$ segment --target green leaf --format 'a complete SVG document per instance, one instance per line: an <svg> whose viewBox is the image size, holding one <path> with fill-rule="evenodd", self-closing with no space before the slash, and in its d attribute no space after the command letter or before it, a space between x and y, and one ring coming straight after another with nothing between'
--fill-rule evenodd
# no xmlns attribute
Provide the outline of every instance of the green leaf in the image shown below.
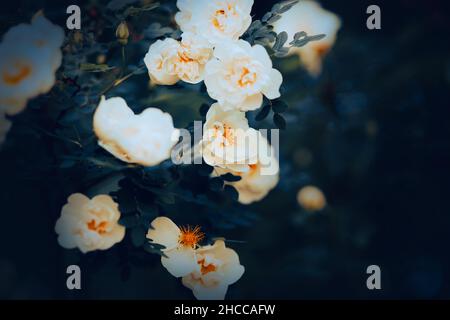
<svg viewBox="0 0 450 320"><path fill-rule="evenodd" d="M240 176L236 176L230 173L228 173L219 177L221 178L221 179L228 182L234 182L238 181L242 179Z"/></svg>
<svg viewBox="0 0 450 320"><path fill-rule="evenodd" d="M270 105L265 105L257 115L256 114L255 120L257 121L261 121L265 119L268 115L270 111Z"/></svg>
<svg viewBox="0 0 450 320"><path fill-rule="evenodd" d="M273 46L273 50L277 51L283 47L286 42L288 38L288 35L286 31L283 31L277 35L276 40Z"/></svg>
<svg viewBox="0 0 450 320"><path fill-rule="evenodd" d="M288 108L288 106L284 101L280 100L274 100L272 104L272 108L275 113L281 113L285 112Z"/></svg>
<svg viewBox="0 0 450 320"><path fill-rule="evenodd" d="M237 201L239 197L239 193L238 192L235 188L229 185L226 185L224 189L224 193L230 198L234 201Z"/></svg>
<svg viewBox="0 0 450 320"><path fill-rule="evenodd" d="M120 217L119 224L127 228L133 228L139 225L140 224L139 217L136 215L130 215L126 216Z"/></svg>
<svg viewBox="0 0 450 320"><path fill-rule="evenodd" d="M273 117L273 120L275 124L277 127L278 128L282 130L285 130L286 126L286 122L284 118L280 114L276 113L275 113Z"/></svg>
<svg viewBox="0 0 450 320"><path fill-rule="evenodd" d="M146 236L146 230L141 226L137 226L131 230L131 239L134 246L139 247L143 245L147 241Z"/></svg>
<svg viewBox="0 0 450 320"><path fill-rule="evenodd" d="M202 117L206 117L206 115L210 107L208 104L202 104L200 107L199 112Z"/></svg>
<svg viewBox="0 0 450 320"><path fill-rule="evenodd" d="M223 187L223 180L221 178L217 177L210 179L209 184L211 190L217 192L222 191Z"/></svg>
<svg viewBox="0 0 450 320"><path fill-rule="evenodd" d="M199 175L204 176L210 176L214 169L215 168L206 164L200 164L202 165L197 165L197 171Z"/></svg>

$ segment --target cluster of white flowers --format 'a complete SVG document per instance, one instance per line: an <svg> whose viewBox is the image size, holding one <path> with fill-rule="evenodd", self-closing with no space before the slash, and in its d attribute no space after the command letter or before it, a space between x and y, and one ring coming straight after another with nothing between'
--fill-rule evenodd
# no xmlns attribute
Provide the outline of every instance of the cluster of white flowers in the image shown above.
<svg viewBox="0 0 450 320"><path fill-rule="evenodd" d="M165 256L161 256L161 261L164 267L174 276L178 278L181 277L183 285L191 289L195 297L200 300L220 300L225 298L228 286L239 280L246 269L240 263L239 258L235 251L226 247L224 240L217 240L211 245L199 246L199 242L203 239L203 235L198 227L194 228L179 228L173 221L166 217L158 217L152 222L151 227L147 234L147 238L152 242L164 246L163 252Z"/></svg>
<svg viewBox="0 0 450 320"><path fill-rule="evenodd" d="M195 84L204 81L209 96L216 100L207 113L202 138L198 146L205 162L214 168L212 176L230 175L240 176L240 180L226 183L233 186L239 193L239 202L246 204L261 200L277 185L279 178L279 165L273 149L261 133L250 127L245 112L260 108L264 97L271 99L279 98L282 74L272 67L272 62L264 46L250 44L240 38L248 28L252 20L250 16L253 0L177 0L179 11L175 18L183 33L180 41L169 38L157 41L151 45L144 59L152 83L171 86L179 81ZM245 271L235 251L226 247L224 241L216 240L212 245L200 246L203 235L198 227L180 228L167 217L158 217L152 223L146 237L153 243L163 245L161 263L173 276L182 278L182 283L192 290L197 299L224 299L228 286L239 280ZM1 82L0 87L0 140L11 124L2 115L18 113L25 106L27 99L49 90L54 81L54 73L61 61L60 47L63 34L42 16L36 16L31 26L23 25L13 28L5 35L4 42L31 40L36 50L13 50L14 46L2 44L0 50L0 63ZM154 166L169 158L173 147L179 141L180 131L174 127L171 115L155 108L147 108L137 116L121 97L106 99L102 97L93 118L93 126L100 146L122 161L147 166ZM81 194L73 194L68 200L55 227L60 245L66 248L78 248L83 252L107 249L124 239L125 228L118 223L121 214L117 205L109 195L100 195L90 199ZM302 49L298 52L312 73L321 69L318 56L331 47L340 23L334 16L327 14L316 3L304 0L286 15L288 20L280 19L275 27L288 30L290 37L299 30L308 30L309 25L314 26L312 33L332 32L332 36L310 49ZM307 190L298 195L302 206L316 210L326 201ZM304 25L297 25L291 21L299 12L307 15L297 19ZM42 33L27 32L31 28ZM322 24L315 21L315 13Z"/></svg>
<svg viewBox="0 0 450 320"><path fill-rule="evenodd" d="M40 94L46 93L53 87L55 80L55 72L60 66L62 59L62 54L60 48L63 42L64 36L63 30L46 19L40 11L33 18L30 24L20 24L9 29L4 35L0 47L0 141L3 140L6 133L10 126L10 124L4 115L14 115L23 111L26 106L28 100L35 97Z"/></svg>
<svg viewBox="0 0 450 320"><path fill-rule="evenodd" d="M209 96L217 101L207 113L203 136L199 149L206 163L219 169L215 172L230 173L241 176L241 182L233 184L239 192L239 202L246 204L260 200L278 183L278 162L274 162L276 169L266 178L254 179L268 173L258 171L259 149L267 145L267 141L255 130L249 127L244 111L256 110L262 106L264 95L269 99L279 98L282 81L282 74L272 67L272 62L265 48L259 44L253 46L240 38L251 24L251 11L254 0L231 0L227 1L209 0L180 0L176 2L179 10L175 18L183 32L181 42L168 38L158 41L151 45L144 60L151 79L155 84L172 85L180 80L191 83L204 82Z"/></svg>

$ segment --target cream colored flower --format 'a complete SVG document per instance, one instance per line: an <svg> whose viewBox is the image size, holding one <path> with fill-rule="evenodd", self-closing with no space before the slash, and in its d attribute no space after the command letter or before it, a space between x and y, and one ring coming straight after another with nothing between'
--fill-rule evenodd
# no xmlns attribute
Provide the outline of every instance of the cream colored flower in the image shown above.
<svg viewBox="0 0 450 320"><path fill-rule="evenodd" d="M106 99L103 96L99 105L94 115L94 130L99 140L99 145L121 160L126 162L140 164L144 166L154 166L169 158L172 147L178 142L179 134L179 130L174 128L171 115L156 108L147 108L141 114L137 115L128 107L124 99L117 97Z"/></svg>
<svg viewBox="0 0 450 320"><path fill-rule="evenodd" d="M215 47L214 54L215 58L207 63L205 73L205 83L209 95L219 103L224 110L230 110L237 109L242 111L246 111L258 109L262 104L264 94L269 99L274 99L280 97L279 89L282 82L282 74L277 70L272 68L272 62L266 50L260 45L251 46L248 42L241 40L236 41L227 41L219 44Z"/></svg>
<svg viewBox="0 0 450 320"><path fill-rule="evenodd" d="M125 228L117 223L121 215L118 209L118 204L114 202L110 196L106 195L99 195L91 199L81 194L73 194L68 198L68 202L62 209L61 215L56 223L55 230L58 235L58 241L61 246L68 249L78 248L84 253L96 250L105 250L110 248L124 238L125 232Z"/></svg>
<svg viewBox="0 0 450 320"><path fill-rule="evenodd" d="M148 231L147 238L154 243L164 246L165 248L161 250L164 254L161 258L162 265L175 277L181 277L191 273L197 268L196 252L195 251L203 237L203 233L201 233L199 227L192 228L188 227L184 228L179 228L173 221L166 217L158 217L151 223L151 227Z"/></svg>
<svg viewBox="0 0 450 320"><path fill-rule="evenodd" d="M210 59L212 55L212 46L202 37L189 33L183 33L181 43L168 37L164 41L159 40L152 45L145 57L144 61L149 71L149 75L155 84L171 85L180 80L194 84L203 81L205 65Z"/></svg>
<svg viewBox="0 0 450 320"><path fill-rule="evenodd" d="M314 186L306 186L299 190L297 197L297 201L305 210L310 211L319 211L323 209L326 205L326 200L325 196L322 191L318 188Z"/></svg>
<svg viewBox="0 0 450 320"><path fill-rule="evenodd" d="M200 143L202 156L206 163L212 166L215 166L236 171L247 171L250 165L257 162L259 132L249 126L244 113L236 110L228 111L223 111L219 104L215 103L210 108L206 116L206 121L203 128L203 137Z"/></svg>
<svg viewBox="0 0 450 320"><path fill-rule="evenodd" d="M232 185L238 192L239 196L238 201L243 204L250 204L250 203L262 200L278 183L279 179L279 165L273 148L269 144L266 139L260 136L258 151L258 161L254 164L248 165L249 169L243 172L239 172L231 170L216 167L213 172L213 176L218 176L230 173L236 176L240 176L241 180L233 182L226 182L226 184Z"/></svg>
<svg viewBox="0 0 450 320"><path fill-rule="evenodd" d="M10 121L7 119L6 119L5 115L0 113L0 146L5 141L7 134L9 131L12 125L11 121Z"/></svg>
<svg viewBox="0 0 450 320"><path fill-rule="evenodd" d="M284 31L288 32L288 42L292 41L296 32L304 31L309 35L325 34L327 36L321 40L311 42L300 48L291 48L289 55L298 54L302 62L310 73L317 76L321 71L322 65L322 59L325 55L332 47L336 40L336 35L341 25L341 20L337 15L322 8L319 3L309 0L302 0L295 5L288 11L283 14L280 20L276 21L273 25L274 31L278 33Z"/></svg>
<svg viewBox="0 0 450 320"><path fill-rule="evenodd" d="M197 267L195 271L182 277L182 283L193 291L194 296L199 300L224 300L228 286L238 281L243 275L245 268L240 264L239 257L235 251L226 247L224 241L218 239L214 244L202 247L196 250Z"/></svg>
<svg viewBox="0 0 450 320"><path fill-rule="evenodd" d="M179 42L171 38L165 38L167 39L157 41L151 45L148 52L144 58L144 62L148 70L150 78L153 83L163 85L172 85L180 80L175 70L174 61L178 55L178 51L180 47Z"/></svg>
<svg viewBox="0 0 450 320"><path fill-rule="evenodd" d="M237 40L247 30L251 23L252 19L250 15L254 0L178 0L177 5L180 11L176 14L175 19L183 32L192 32L203 37L213 44L217 44L227 40Z"/></svg>
<svg viewBox="0 0 450 320"><path fill-rule="evenodd" d="M203 38L192 33L183 33L181 43L175 63L175 69L178 76L182 81L195 84L204 80L204 71L206 63L211 59L213 51L212 46Z"/></svg>
<svg viewBox="0 0 450 320"><path fill-rule="evenodd" d="M46 19L42 14L38 14L33 19L31 24L21 24L14 27L7 31L0 46L0 109L11 115L21 112L25 107L28 100L40 94L48 92L55 82L55 72L61 64L62 56L60 48L64 38L64 34L63 30Z"/></svg>

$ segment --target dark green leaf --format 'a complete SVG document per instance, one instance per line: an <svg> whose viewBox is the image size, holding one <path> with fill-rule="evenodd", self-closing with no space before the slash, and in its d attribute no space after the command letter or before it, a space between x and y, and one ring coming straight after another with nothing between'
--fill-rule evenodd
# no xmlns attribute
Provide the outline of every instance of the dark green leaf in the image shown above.
<svg viewBox="0 0 450 320"><path fill-rule="evenodd" d="M280 114L276 113L275 112L273 119L274 122L278 129L284 130L286 127L286 122L284 118Z"/></svg>
<svg viewBox="0 0 450 320"><path fill-rule="evenodd" d="M202 104L200 107L199 112L202 117L206 117L206 115L210 107L208 104Z"/></svg>
<svg viewBox="0 0 450 320"><path fill-rule="evenodd" d="M239 194L235 188L229 185L226 185L224 188L224 193L230 198L234 201L237 201L239 197Z"/></svg>
<svg viewBox="0 0 450 320"><path fill-rule="evenodd" d="M126 216L120 217L119 224L127 228L133 228L139 225L140 224L139 217L136 215L130 215Z"/></svg>
<svg viewBox="0 0 450 320"><path fill-rule="evenodd" d="M223 180L221 178L217 177L210 179L209 184L211 190L217 192L222 191L223 187Z"/></svg>
<svg viewBox="0 0 450 320"><path fill-rule="evenodd" d="M284 101L280 100L274 100L272 104L272 108L275 113L281 113L285 112L288 108L288 106Z"/></svg>
<svg viewBox="0 0 450 320"><path fill-rule="evenodd" d="M256 114L255 120L257 121L261 121L265 119L268 115L270 111L270 105L265 105L257 115Z"/></svg>
<svg viewBox="0 0 450 320"><path fill-rule="evenodd" d="M277 51L283 47L286 42L288 38L288 36L287 32L283 31L277 35L276 40L273 46L273 50L276 51Z"/></svg>
<svg viewBox="0 0 450 320"><path fill-rule="evenodd" d="M221 178L225 181L231 182L235 182L241 180L241 177L240 176L236 176L230 173L228 173L219 177Z"/></svg>
<svg viewBox="0 0 450 320"><path fill-rule="evenodd" d="M141 226L137 226L131 230L131 239L134 246L139 247L143 245L146 241L146 230Z"/></svg>

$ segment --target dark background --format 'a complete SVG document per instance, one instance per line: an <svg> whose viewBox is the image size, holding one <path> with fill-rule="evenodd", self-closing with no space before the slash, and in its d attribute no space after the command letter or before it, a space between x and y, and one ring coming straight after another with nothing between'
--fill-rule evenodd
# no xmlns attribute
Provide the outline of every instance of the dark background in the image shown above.
<svg viewBox="0 0 450 320"><path fill-rule="evenodd" d="M301 70L295 57L274 62L284 75L285 96L290 106L287 114L288 130L281 135L281 182L266 199L252 207L260 216L253 226L224 231L227 238L246 242L230 244L239 254L246 271L241 280L230 288L227 297L231 299L250 298L298 299L329 298L375 299L384 298L450 298L450 213L448 200L450 188L450 136L448 90L450 82L450 65L448 45L449 24L444 0L424 1L322 1L323 6L339 15L343 22L335 47L326 59L322 76L315 80ZM84 298L192 299L191 292L163 269L157 256L150 256L147 262L134 264L124 271L116 256L120 248L86 255L80 262L79 252L65 250L57 245L54 224L77 178L66 176L55 164L51 138L28 136L20 128L27 125L27 114L19 116L0 155L0 297L10 299ZM77 1L16 1L1 6L1 33L14 24L27 21L37 9L45 8L50 19L64 27L66 6ZM296 192L305 184L319 185L327 197L328 207L321 212L307 215L296 202ZM82 291L67 291L65 269L71 263L82 263ZM369 4L379 4L382 12L382 30L369 31L366 27L366 9ZM366 287L366 267L372 264L380 265L382 273L382 290L369 291ZM273 2L256 0L253 12L259 18L272 7ZM35 168L46 168L44 176Z"/></svg>

